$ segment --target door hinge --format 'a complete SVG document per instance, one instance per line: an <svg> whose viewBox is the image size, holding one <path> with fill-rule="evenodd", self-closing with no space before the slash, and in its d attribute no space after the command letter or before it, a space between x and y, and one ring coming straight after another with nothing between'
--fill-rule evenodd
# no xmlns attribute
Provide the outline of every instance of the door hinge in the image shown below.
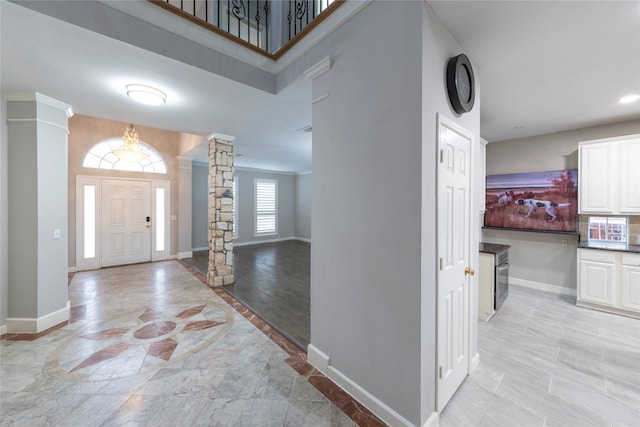
<svg viewBox="0 0 640 427"><path fill-rule="evenodd" d="M441 366L439 366L439 378L442 379L443 379L443 367Z"/></svg>
<svg viewBox="0 0 640 427"><path fill-rule="evenodd" d="M443 259L444 258L440 257L439 262L439 268L441 272L443 269Z"/></svg>
<svg viewBox="0 0 640 427"><path fill-rule="evenodd" d="M442 163L444 159L444 150L440 150L440 163Z"/></svg>

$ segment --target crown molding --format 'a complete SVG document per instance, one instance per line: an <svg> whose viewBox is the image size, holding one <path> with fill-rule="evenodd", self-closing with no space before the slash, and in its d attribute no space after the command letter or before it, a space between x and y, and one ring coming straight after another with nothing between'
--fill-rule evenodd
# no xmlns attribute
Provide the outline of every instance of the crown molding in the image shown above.
<svg viewBox="0 0 640 427"><path fill-rule="evenodd" d="M329 56L328 56L316 64L303 72L305 77L310 80L314 80L331 69L331 60Z"/></svg>

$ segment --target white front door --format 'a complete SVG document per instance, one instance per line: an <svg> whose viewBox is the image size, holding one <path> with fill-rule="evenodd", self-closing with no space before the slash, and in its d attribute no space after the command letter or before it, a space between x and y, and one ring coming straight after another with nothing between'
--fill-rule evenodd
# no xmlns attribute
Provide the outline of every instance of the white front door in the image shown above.
<svg viewBox="0 0 640 427"><path fill-rule="evenodd" d="M470 258L471 152L472 134L439 115L438 124L438 148L439 152L438 175L438 229L437 234L439 263L437 297L437 308L438 382L437 405L438 413L442 410L469 372L470 350L469 346L470 278L469 274Z"/></svg>
<svg viewBox="0 0 640 427"><path fill-rule="evenodd" d="M151 181L135 181L104 179L102 183L102 266L113 266L151 261L151 187Z"/></svg>

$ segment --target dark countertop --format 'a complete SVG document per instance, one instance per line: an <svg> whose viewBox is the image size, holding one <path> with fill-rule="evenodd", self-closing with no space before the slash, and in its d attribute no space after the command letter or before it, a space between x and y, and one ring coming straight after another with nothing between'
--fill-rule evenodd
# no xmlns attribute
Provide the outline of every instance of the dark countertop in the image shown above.
<svg viewBox="0 0 640 427"><path fill-rule="evenodd" d="M607 250L626 252L633 253L640 253L640 246L636 245L631 245L615 243L596 242L582 241L578 243L578 248L588 249Z"/></svg>
<svg viewBox="0 0 640 427"><path fill-rule="evenodd" d="M484 242L480 242L479 247L479 251L484 253L497 254L501 253L509 249L511 245L506 245Z"/></svg>

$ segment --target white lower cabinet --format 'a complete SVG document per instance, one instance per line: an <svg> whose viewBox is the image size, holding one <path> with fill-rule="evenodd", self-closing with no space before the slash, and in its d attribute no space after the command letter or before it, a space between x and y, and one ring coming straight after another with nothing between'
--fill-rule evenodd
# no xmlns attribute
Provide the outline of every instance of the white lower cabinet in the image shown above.
<svg viewBox="0 0 640 427"><path fill-rule="evenodd" d="M620 306L626 309L640 312L640 254L622 254L621 273Z"/></svg>
<svg viewBox="0 0 640 427"><path fill-rule="evenodd" d="M578 283L577 304L640 318L640 254L604 250L584 249L578 249Z"/></svg>
<svg viewBox="0 0 640 427"><path fill-rule="evenodd" d="M495 255L481 252L479 256L478 305L478 318L481 320L489 320L495 312L494 308L495 288Z"/></svg>

